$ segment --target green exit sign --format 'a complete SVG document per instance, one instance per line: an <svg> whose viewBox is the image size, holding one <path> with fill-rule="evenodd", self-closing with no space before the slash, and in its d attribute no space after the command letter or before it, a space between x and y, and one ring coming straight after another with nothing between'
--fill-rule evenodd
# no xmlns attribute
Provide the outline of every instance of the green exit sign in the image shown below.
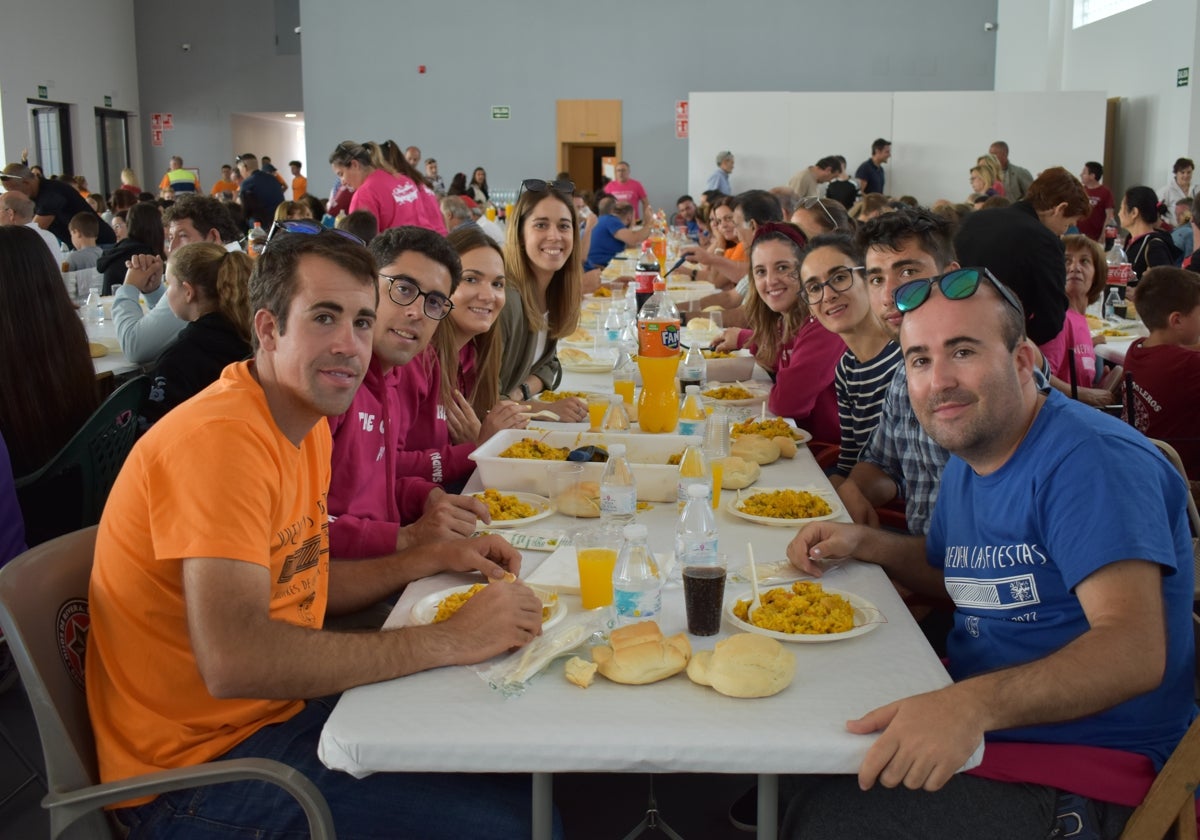
<svg viewBox="0 0 1200 840"><path fill-rule="evenodd" d="M491 116L493 120L506 120L510 119L510 106L492 106L491 111Z"/></svg>
<svg viewBox="0 0 1200 840"><path fill-rule="evenodd" d="M112 97L105 95L104 98L104 106L111 108L112 106Z"/></svg>
<svg viewBox="0 0 1200 840"><path fill-rule="evenodd" d="M44 85L38 85L38 99L48 99L48 87Z"/></svg>
<svg viewBox="0 0 1200 840"><path fill-rule="evenodd" d="M1188 86L1189 82L1190 68L1185 67L1177 69L1177 87L1184 87Z"/></svg>

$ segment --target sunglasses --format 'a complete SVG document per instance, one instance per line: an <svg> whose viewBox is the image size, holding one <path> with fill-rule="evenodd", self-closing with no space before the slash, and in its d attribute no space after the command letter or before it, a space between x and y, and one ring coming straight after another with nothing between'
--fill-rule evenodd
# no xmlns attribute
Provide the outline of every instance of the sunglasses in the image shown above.
<svg viewBox="0 0 1200 840"><path fill-rule="evenodd" d="M996 278L987 268L960 268L937 277L914 280L900 286L895 290L894 297L897 309L901 312L910 312L920 307L929 299L932 287L936 284L947 299L954 300L962 300L972 296L984 280L990 282L1006 303L1023 314L1023 308L1011 291Z"/></svg>
<svg viewBox="0 0 1200 840"><path fill-rule="evenodd" d="M823 298L826 287L832 288L835 292L844 292L852 286L855 278L855 273L865 273L865 266L856 266L854 267L841 267L834 270L823 283L814 277L802 284L802 289L806 302L811 305L819 304Z"/></svg>
<svg viewBox="0 0 1200 840"><path fill-rule="evenodd" d="M819 206L831 224L832 229L837 230L838 224L820 197L808 197L800 200L799 206L804 209L809 210Z"/></svg>
<svg viewBox="0 0 1200 840"><path fill-rule="evenodd" d="M357 244L365 247L365 243L359 237L348 231L336 228L326 228L315 220L302 219L280 220L274 222L267 236L266 246L278 235L287 234L316 235L326 231L336 234Z"/></svg>
<svg viewBox="0 0 1200 840"><path fill-rule="evenodd" d="M447 317L454 306L450 299L439 292L426 292L421 289L414 279L406 275L391 276L384 274L378 274L389 283L388 296L398 306L407 306L414 302L418 297L424 297L423 308L424 315L432 320L439 321Z"/></svg>
<svg viewBox="0 0 1200 840"><path fill-rule="evenodd" d="M540 179L525 179L518 194L518 200L523 192L528 191L534 193L540 193L552 191L566 195L572 195L575 191L575 183L568 179L558 179L551 181L547 181Z"/></svg>

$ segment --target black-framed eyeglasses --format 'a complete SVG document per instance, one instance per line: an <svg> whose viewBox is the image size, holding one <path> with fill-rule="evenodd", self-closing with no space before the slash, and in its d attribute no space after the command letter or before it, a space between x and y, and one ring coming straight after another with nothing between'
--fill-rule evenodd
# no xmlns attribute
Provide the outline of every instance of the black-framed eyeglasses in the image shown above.
<svg viewBox="0 0 1200 840"><path fill-rule="evenodd" d="M985 267L967 267L953 270L937 277L913 280L900 286L895 290L894 297L897 308L900 312L910 312L921 306L929 299L932 287L936 284L947 299L954 300L962 300L972 296L984 280L990 282L1006 303L1023 314L1023 308L1011 290L1002 283Z"/></svg>
<svg viewBox="0 0 1200 840"><path fill-rule="evenodd" d="M834 230L838 229L838 224L820 197L807 197L799 200L799 207L809 210L815 207L820 207L829 221Z"/></svg>
<svg viewBox="0 0 1200 840"><path fill-rule="evenodd" d="M832 288L836 292L843 292L849 289L853 284L856 274L865 272L865 266L846 267L836 268L828 275L828 279L823 282L816 278L812 278L802 283L802 289L806 302L812 305L820 303L824 296L826 287Z"/></svg>
<svg viewBox="0 0 1200 840"><path fill-rule="evenodd" d="M363 240L349 231L337 228L326 228L319 222L309 219L294 219L292 220L279 220L274 222L268 234L266 243L268 246L277 235L286 234L315 235L328 231L365 247Z"/></svg>
<svg viewBox="0 0 1200 840"><path fill-rule="evenodd" d="M407 306L411 304L419 297L424 297L423 309L424 315L432 320L439 321L447 317L454 306L451 300L439 291L427 292L422 290L413 278L406 275L390 276L382 273L378 275L389 282L388 297L396 304L400 306Z"/></svg>
<svg viewBox="0 0 1200 840"><path fill-rule="evenodd" d="M552 191L566 195L573 195L575 191L575 183L568 179L558 179L550 181L539 179L525 179L518 194L518 200L523 192L527 191L537 193Z"/></svg>

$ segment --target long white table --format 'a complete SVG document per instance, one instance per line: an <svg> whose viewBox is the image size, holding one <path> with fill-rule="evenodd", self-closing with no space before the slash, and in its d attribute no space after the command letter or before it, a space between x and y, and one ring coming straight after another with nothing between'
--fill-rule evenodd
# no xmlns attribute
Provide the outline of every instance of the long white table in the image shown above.
<svg viewBox="0 0 1200 840"><path fill-rule="evenodd" d="M561 659L554 662L517 698L505 699L468 668L448 667L345 692L322 732L319 753L325 765L360 776L385 771L533 772L535 837L549 837L552 808L551 776L555 772L699 772L760 774L759 815L776 813L776 774L854 773L875 737L847 734L844 723L890 701L949 685L950 679L885 575L875 566L853 562L828 574L825 585L859 594L878 607L886 621L861 637L828 643L790 645L798 660L796 679L775 697L743 701L727 698L680 675L650 686L626 687L600 678L586 691L566 682ZM753 541L758 562L781 561L793 530L752 524L723 511L718 516L721 550L730 554L731 569L743 565L746 541ZM829 486L806 448L793 459L765 467L758 486ZM439 575L410 585L384 626L399 627L409 623L411 606L424 595L470 580L463 575ZM677 512L672 504L656 504L638 517L649 526L649 546L656 552L671 551ZM660 625L667 636L687 629L681 588L666 588ZM565 387L599 390L607 376L571 376ZM732 632L727 621L718 637L689 637L694 650L707 649ZM530 528L574 527L578 522L554 515ZM521 576L526 576L548 555L526 551ZM775 838L775 820L760 818L758 837ZM729 586L726 598L740 596L749 586ZM577 597L562 596L572 613L580 609ZM480 489L476 475L466 490ZM968 766L979 762L981 747Z"/></svg>
<svg viewBox="0 0 1200 840"><path fill-rule="evenodd" d="M115 323L111 315L111 306L113 297L101 298L104 305L105 315L103 322L96 324L84 323L90 341L103 344L107 350L107 355L92 359L97 378L109 375L117 377L140 372L143 367L128 359L123 352L117 337Z"/></svg>

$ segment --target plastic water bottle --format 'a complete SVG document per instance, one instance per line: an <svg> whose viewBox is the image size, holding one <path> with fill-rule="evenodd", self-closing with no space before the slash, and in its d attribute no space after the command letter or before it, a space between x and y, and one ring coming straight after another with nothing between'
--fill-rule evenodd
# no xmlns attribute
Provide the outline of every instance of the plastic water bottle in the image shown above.
<svg viewBox="0 0 1200 840"><path fill-rule="evenodd" d="M104 317L103 304L101 298L102 287L98 281L90 286L87 298L84 306L87 325L98 325L103 323Z"/></svg>
<svg viewBox="0 0 1200 840"><path fill-rule="evenodd" d="M1114 320L1116 307L1121 303L1117 290L1114 288L1109 290L1105 298L1103 310L1103 316L1105 320Z"/></svg>
<svg viewBox="0 0 1200 840"><path fill-rule="evenodd" d="M686 392L689 386L703 387L706 376L707 363L697 342L694 339L680 365L679 372L680 387Z"/></svg>
<svg viewBox="0 0 1200 840"><path fill-rule="evenodd" d="M711 476L701 445L689 445L685 449L680 461L677 485L677 507L682 512L688 500L691 486L700 486L707 499L711 489Z"/></svg>
<svg viewBox="0 0 1200 840"><path fill-rule="evenodd" d="M646 543L647 529L644 524L636 523L625 526L623 530L624 542L614 570L613 581L614 606L618 622L622 624L634 623L657 616L661 610L661 595L662 583L657 565Z"/></svg>
<svg viewBox="0 0 1200 840"><path fill-rule="evenodd" d="M718 550L718 535L715 517L709 502L707 490L703 484L693 484L688 489L688 500L677 525L675 539L676 567L685 568L690 565L712 565L715 561Z"/></svg>
<svg viewBox="0 0 1200 840"><path fill-rule="evenodd" d="M623 323L618 303L614 301L609 307L603 325L605 340L608 344L615 347L619 344L623 327Z"/></svg>
<svg viewBox="0 0 1200 840"><path fill-rule="evenodd" d="M255 221L252 229L250 230L247 241L247 251L252 258L256 258L260 256L265 247L268 234L263 228L261 222Z"/></svg>
<svg viewBox="0 0 1200 840"><path fill-rule="evenodd" d="M621 394L614 394L609 397L610 407L604 422L604 432L628 432L632 424Z"/></svg>
<svg viewBox="0 0 1200 840"><path fill-rule="evenodd" d="M603 525L623 526L634 522L636 518L637 491L635 479L626 457L626 446L622 444L612 444L608 447L609 455L600 483L600 502L601 520ZM619 405L620 400L614 395Z"/></svg>

